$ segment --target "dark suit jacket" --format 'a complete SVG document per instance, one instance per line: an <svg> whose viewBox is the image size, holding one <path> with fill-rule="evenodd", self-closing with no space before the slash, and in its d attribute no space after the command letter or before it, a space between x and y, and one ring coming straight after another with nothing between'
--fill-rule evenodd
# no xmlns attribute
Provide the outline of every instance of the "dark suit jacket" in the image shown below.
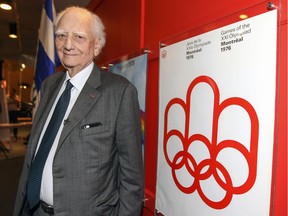
<svg viewBox="0 0 288 216"><path fill-rule="evenodd" d="M143 169L141 147L141 136L139 107L136 88L124 78L109 72L104 72L95 66L69 115L69 120L64 126L55 155L53 166L53 194L55 215L83 216L100 215L113 215L118 216L127 215L136 216L141 214L143 194ZM41 100L34 119L22 173L20 178L14 211L14 215L28 215L29 211L25 205L27 179L29 174L31 163L39 138L40 134L49 112L65 77L65 72L58 72L47 78L44 82L41 89ZM95 124L92 128L83 129L86 124Z"/></svg>

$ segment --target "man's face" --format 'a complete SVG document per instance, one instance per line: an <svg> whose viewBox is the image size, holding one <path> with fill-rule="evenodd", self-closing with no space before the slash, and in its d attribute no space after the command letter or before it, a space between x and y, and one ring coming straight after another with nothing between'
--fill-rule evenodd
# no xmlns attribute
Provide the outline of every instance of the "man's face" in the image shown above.
<svg viewBox="0 0 288 216"><path fill-rule="evenodd" d="M69 72L70 76L74 76L76 74L92 62L94 58L97 53L98 48L94 37L92 31L91 17L85 14L81 14L77 11L72 10L63 15L58 24L56 32L56 47L59 58L62 64Z"/></svg>

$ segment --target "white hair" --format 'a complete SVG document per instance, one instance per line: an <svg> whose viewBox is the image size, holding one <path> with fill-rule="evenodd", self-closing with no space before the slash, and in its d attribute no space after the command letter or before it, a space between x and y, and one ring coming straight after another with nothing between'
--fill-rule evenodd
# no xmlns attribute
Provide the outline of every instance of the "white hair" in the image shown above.
<svg viewBox="0 0 288 216"><path fill-rule="evenodd" d="M103 23L101 19L95 14L88 10L88 9L76 6L70 6L58 13L58 14L55 21L56 29L58 26L58 24L63 15L68 12L74 10L81 12L81 13L90 15L92 19L92 32L94 33L95 39L101 40L100 41L99 46L99 50L101 53L102 48L105 46L106 40L105 28Z"/></svg>

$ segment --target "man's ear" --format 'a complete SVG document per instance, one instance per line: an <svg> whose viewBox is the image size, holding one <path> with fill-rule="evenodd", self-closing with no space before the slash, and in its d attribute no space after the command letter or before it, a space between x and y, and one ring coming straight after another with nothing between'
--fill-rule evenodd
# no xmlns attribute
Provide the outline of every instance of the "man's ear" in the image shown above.
<svg viewBox="0 0 288 216"><path fill-rule="evenodd" d="M95 57L99 55L100 53L100 44L101 40L99 39L96 39L95 42L94 46L95 44L94 49L94 55Z"/></svg>

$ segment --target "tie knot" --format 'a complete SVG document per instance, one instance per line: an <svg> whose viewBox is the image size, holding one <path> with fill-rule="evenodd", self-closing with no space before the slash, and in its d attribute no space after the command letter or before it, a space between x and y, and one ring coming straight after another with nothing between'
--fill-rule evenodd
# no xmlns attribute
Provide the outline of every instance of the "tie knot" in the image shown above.
<svg viewBox="0 0 288 216"><path fill-rule="evenodd" d="M65 90L71 90L73 88L73 84L69 81L71 80L67 80L67 82Z"/></svg>

